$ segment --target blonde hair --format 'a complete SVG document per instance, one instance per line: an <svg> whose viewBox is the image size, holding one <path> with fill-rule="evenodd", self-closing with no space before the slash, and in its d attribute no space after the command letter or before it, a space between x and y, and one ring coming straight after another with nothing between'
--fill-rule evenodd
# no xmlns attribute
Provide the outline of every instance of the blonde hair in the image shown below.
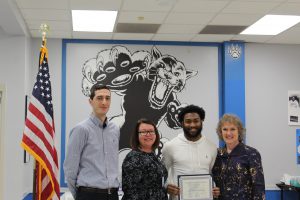
<svg viewBox="0 0 300 200"><path fill-rule="evenodd" d="M229 123L235 125L237 127L238 131L238 137L240 142L242 142L244 137L245 137L245 129L241 120L240 119L240 118L233 114L224 114L220 120L219 121L216 129L218 136L220 140L224 141L224 140L222 136L222 127L223 127L225 123Z"/></svg>

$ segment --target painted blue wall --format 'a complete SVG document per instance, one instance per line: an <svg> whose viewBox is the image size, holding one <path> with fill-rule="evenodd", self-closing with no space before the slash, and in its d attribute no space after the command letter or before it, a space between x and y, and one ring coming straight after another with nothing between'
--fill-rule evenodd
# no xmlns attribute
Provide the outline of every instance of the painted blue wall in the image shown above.
<svg viewBox="0 0 300 200"><path fill-rule="evenodd" d="M266 191L266 200L281 200L281 196L280 191L276 190L268 190L270 191ZM298 194L296 193L298 192L292 191L284 191L283 194L283 199L286 200L297 200L295 199L300 198L300 196L298 197L297 195L300 195L300 193Z"/></svg>
<svg viewBox="0 0 300 200"><path fill-rule="evenodd" d="M245 50L244 43L238 42L224 42L223 49L223 56L222 79L222 90L221 103L222 107L220 111L222 114L227 113L232 113L237 115L241 120L246 127L245 120Z"/></svg>

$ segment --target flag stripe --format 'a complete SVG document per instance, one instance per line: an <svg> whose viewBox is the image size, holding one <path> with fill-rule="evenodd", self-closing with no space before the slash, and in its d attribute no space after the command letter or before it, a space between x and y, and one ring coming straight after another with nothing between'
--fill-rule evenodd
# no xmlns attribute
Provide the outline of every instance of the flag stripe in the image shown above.
<svg viewBox="0 0 300 200"><path fill-rule="evenodd" d="M28 119L35 118L39 120L42 124L39 125L39 127L42 127L46 129L45 131L44 129L45 133L48 133L47 136L49 133L49 137L53 138L52 121L49 123L43 114L37 109L33 103L30 103L28 108L29 112L28 113L33 115L30 115L26 118ZM37 120L36 122L38 122Z"/></svg>
<svg viewBox="0 0 300 200"><path fill-rule="evenodd" d="M27 117L26 123L27 127L25 127L25 133L30 131L34 133L32 134L39 133L40 133L44 135L39 135L43 140L47 147L48 151L52 150L54 151L52 157L53 155L53 160L54 160L57 166L58 166L58 162L56 149L54 148L55 146L51 144L51 143L53 139L49 134L43 134L44 133L48 133L43 125L47 124L47 126L50 126L48 120L47 122L43 122L30 112L28 112ZM42 120L44 120L47 118L42 117ZM26 129L29 128L30 128L30 130ZM33 105L30 107L34 107ZM36 131L36 132L34 131L35 129ZM48 145L49 143L49 147ZM51 145L51 149L50 147Z"/></svg>
<svg viewBox="0 0 300 200"><path fill-rule="evenodd" d="M44 153L39 147L35 145L33 141L31 141L31 139L25 136L24 135L23 139L26 144L33 144L30 146L26 146L28 145L22 146L26 149L24 150L28 150L40 164L40 165L45 166L51 166L51 161L49 161ZM48 172L46 173L51 175L50 176L54 177L54 174L52 169L45 168L45 170ZM34 149L34 153L32 150L30 149ZM33 147L35 148L32 148Z"/></svg>
<svg viewBox="0 0 300 200"><path fill-rule="evenodd" d="M30 120L26 120L26 128L24 133L29 137L33 138L34 137L37 141L39 145L43 150L47 151L48 155L51 157L52 157L51 153L52 151L52 147L49 143L49 140L46 139L45 134L36 127Z"/></svg>
<svg viewBox="0 0 300 200"><path fill-rule="evenodd" d="M25 135L29 138L31 138L31 140L35 141L35 144L32 145L36 145L44 151L46 151L45 154L46 152L48 156L52 161L52 148L51 146L39 130L28 120L26 122L26 127L24 131L24 135Z"/></svg>
<svg viewBox="0 0 300 200"><path fill-rule="evenodd" d="M46 113L47 111L46 112L45 108L38 99L37 100L35 96L31 96L30 101L41 113ZM52 123L53 119L52 119L51 115L49 115L48 113L44 115L45 118L48 123L52 125ZM50 127L53 128L55 127Z"/></svg>

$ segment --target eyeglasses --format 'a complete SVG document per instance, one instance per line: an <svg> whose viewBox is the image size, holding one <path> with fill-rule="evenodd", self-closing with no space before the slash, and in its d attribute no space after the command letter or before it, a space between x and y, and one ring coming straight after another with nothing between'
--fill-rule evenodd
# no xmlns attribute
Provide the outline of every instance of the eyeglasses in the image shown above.
<svg viewBox="0 0 300 200"><path fill-rule="evenodd" d="M144 131L139 131L138 133L143 136L145 136L149 134L150 135L155 135L155 131L153 130L142 130Z"/></svg>

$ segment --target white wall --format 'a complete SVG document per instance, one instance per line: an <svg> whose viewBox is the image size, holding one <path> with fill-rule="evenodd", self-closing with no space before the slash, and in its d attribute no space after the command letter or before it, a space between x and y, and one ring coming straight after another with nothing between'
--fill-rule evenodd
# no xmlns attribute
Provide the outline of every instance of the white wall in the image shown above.
<svg viewBox="0 0 300 200"><path fill-rule="evenodd" d="M24 76L25 86L25 93L26 95L30 95L31 94L33 85L31 84L32 80L31 76L32 72L32 48L31 43L32 43L30 38L26 38L25 43L26 41L25 56L25 72ZM30 162L27 163L23 165L23 195L24 197L27 193L32 192L33 176L33 171L34 161L32 157L30 157ZM24 127L24 123L22 127L23 129ZM23 105L25 106L25 101Z"/></svg>
<svg viewBox="0 0 300 200"><path fill-rule="evenodd" d="M23 171L23 151L20 145L24 123L24 106L25 84L25 80L24 76L25 72L25 61L26 37L10 37L0 40L0 83L6 85L6 105L4 137L4 148L3 146L4 154L4 164L3 168L4 172L1 178L4 182L3 192L0 196L0 199L6 200L11 199L17 200L22 199L23 193Z"/></svg>
<svg viewBox="0 0 300 200"><path fill-rule="evenodd" d="M256 148L260 151L262 158L267 188L276 188L275 183L278 183L284 173L295 175L300 175L300 165L296 165L296 128L300 127L288 126L288 115L287 111L288 107L288 90L300 90L300 45L273 45L251 44L246 44L245 70L246 88L246 123L247 133L246 131L247 144Z"/></svg>

